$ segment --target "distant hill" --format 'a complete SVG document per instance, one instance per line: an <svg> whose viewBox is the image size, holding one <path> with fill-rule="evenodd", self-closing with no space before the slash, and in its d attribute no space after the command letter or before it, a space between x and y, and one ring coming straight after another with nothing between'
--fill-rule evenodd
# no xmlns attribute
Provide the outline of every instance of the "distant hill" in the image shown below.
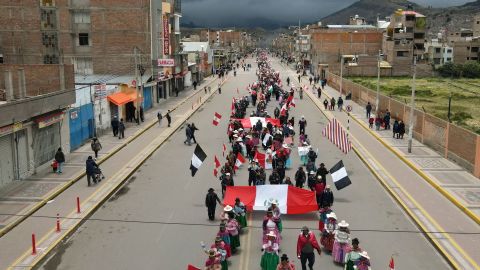
<svg viewBox="0 0 480 270"><path fill-rule="evenodd" d="M358 15L365 18L370 23L375 24L378 15L381 19L386 16L390 16L396 9L405 9L410 5L414 10L427 16L427 29L430 34L435 34L444 29L450 32L457 31L461 28L471 28L474 14L480 13L480 0L462 5L444 8L438 8L424 7L412 2L405 0L360 0L343 9L329 15L319 20L324 24L348 24L350 16Z"/></svg>

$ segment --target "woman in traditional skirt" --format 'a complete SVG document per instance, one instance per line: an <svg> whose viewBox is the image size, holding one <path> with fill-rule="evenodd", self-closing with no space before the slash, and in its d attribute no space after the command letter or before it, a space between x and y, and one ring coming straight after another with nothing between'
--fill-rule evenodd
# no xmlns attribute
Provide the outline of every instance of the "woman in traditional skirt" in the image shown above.
<svg viewBox="0 0 480 270"><path fill-rule="evenodd" d="M277 266L279 263L279 258L278 254L279 246L277 242L275 241L276 237L276 235L274 231L270 231L266 236L267 236L262 246L263 254L261 258L261 262L260 265L262 269L263 270L276 270Z"/></svg>
<svg viewBox="0 0 480 270"><path fill-rule="evenodd" d="M230 237L231 249L232 253L235 253L238 247L240 247L240 243L239 230L240 226L236 219L235 220L235 216L233 212L229 212L228 214L228 218L229 218L226 225L226 229L229 233Z"/></svg>
<svg viewBox="0 0 480 270"><path fill-rule="evenodd" d="M319 230L323 232L324 226L327 222L328 217L326 216L330 213L334 213L333 212L330 208L331 207L323 207L325 208L320 208L318 212L319 218Z"/></svg>
<svg viewBox="0 0 480 270"><path fill-rule="evenodd" d="M357 270L370 270L370 257L369 257L367 252L365 251L364 251L360 253L360 257L358 261L356 262L356 266L355 266Z"/></svg>
<svg viewBox="0 0 480 270"><path fill-rule="evenodd" d="M220 270L221 268L221 260L220 257L222 256L213 249L210 249L208 252L209 257L208 258L205 263L206 268L204 269L209 270Z"/></svg>
<svg viewBox="0 0 480 270"><path fill-rule="evenodd" d="M344 221L346 220L342 220L338 225L338 229L335 233L335 239L332 252L332 256L335 263L342 264L344 264L346 255L350 250L351 249L350 242L350 236L348 226L350 225Z"/></svg>
<svg viewBox="0 0 480 270"><path fill-rule="evenodd" d="M278 230L281 234L282 230L283 226L282 227L281 214L280 210L278 207L278 201L274 199L269 200L270 208L272 211L274 221L277 223Z"/></svg>
<svg viewBox="0 0 480 270"><path fill-rule="evenodd" d="M214 244L212 244L211 248L221 255L220 258L221 262L222 270L228 270L228 263L227 258L228 260L228 255L225 246L225 244L221 238L217 236Z"/></svg>
<svg viewBox="0 0 480 270"><path fill-rule="evenodd" d="M359 240L356 238L355 237L352 241L352 245L351 249L347 254L345 258L345 270L352 270L356 269L353 267L357 264L356 263L360 258L361 257L360 254L362 251L362 250L359 246Z"/></svg>
<svg viewBox="0 0 480 270"><path fill-rule="evenodd" d="M218 234L217 232L217 237L220 237L223 241L225 245L225 249L227 253L227 257L230 257L231 255L230 236L227 230L226 229L226 225L223 221L220 225L220 228Z"/></svg>
<svg viewBox="0 0 480 270"><path fill-rule="evenodd" d="M335 238L335 232L336 232L338 228L337 223L337 218L335 212L330 212L332 213L327 214L327 221L324 226L322 233L321 239L320 241L325 250L329 252L332 252Z"/></svg>
<svg viewBox="0 0 480 270"><path fill-rule="evenodd" d="M268 210L266 215L264 216L263 223L263 239L262 241L264 242L268 240L267 234L272 231L276 234L275 242L276 241L280 246L280 241L281 239L277 221L273 218L273 214L272 210Z"/></svg>
<svg viewBox="0 0 480 270"><path fill-rule="evenodd" d="M285 254L283 254L280 259L281 260L276 269L277 270L295 270L295 268L294 264L289 262L289 259L287 255Z"/></svg>
<svg viewBox="0 0 480 270"><path fill-rule="evenodd" d="M241 228L243 228L247 227L246 211L246 207L245 206L240 200L240 198L236 198L235 200L235 204L233 208L233 212L236 214L236 218Z"/></svg>

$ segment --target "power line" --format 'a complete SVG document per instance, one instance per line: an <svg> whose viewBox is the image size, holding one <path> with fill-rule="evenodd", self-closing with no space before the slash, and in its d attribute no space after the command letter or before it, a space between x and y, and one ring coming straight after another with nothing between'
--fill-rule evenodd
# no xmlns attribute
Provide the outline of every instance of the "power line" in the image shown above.
<svg viewBox="0 0 480 270"><path fill-rule="evenodd" d="M87 222L89 221L108 222L120 223L143 224L172 225L200 227L218 227L220 224L198 223L176 222L170 222L150 220L131 220L113 219L91 218L85 218L67 217L61 216L58 218L65 220L79 220ZM439 234L462 235L480 235L480 232L464 232L442 231L427 231L425 232L417 230L393 230L371 229L350 229L351 232L365 232L388 233L398 233L421 234ZM31 217L36 218L40 218L57 219L57 216L39 215L32 215ZM8 214L1 214L0 212L0 216L22 217L26 217L28 215ZM282 230L296 230L300 231L302 227L288 227L284 226ZM248 226L248 228L259 229L263 229L263 226Z"/></svg>

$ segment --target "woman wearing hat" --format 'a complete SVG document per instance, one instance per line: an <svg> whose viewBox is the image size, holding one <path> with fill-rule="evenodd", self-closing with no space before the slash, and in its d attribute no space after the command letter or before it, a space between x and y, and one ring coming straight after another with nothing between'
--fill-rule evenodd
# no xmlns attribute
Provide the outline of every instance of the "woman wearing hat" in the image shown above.
<svg viewBox="0 0 480 270"><path fill-rule="evenodd" d="M269 210L271 210L273 215L274 220L277 224L278 229L281 234L282 231L282 227L283 229L281 218L281 214L280 210L278 206L278 201L274 199L270 199L269 203L270 205Z"/></svg>
<svg viewBox="0 0 480 270"><path fill-rule="evenodd" d="M331 213L326 214L327 221L326 222L323 229L322 230L322 234L320 242L324 249L328 251L328 252L332 252L335 238L335 233L338 229L337 220L336 214L333 212L329 212Z"/></svg>
<svg viewBox="0 0 480 270"><path fill-rule="evenodd" d="M216 236L221 238L224 244L226 252L227 252L227 258L231 256L230 236L226 229L226 225L223 221L220 225L219 231Z"/></svg>
<svg viewBox="0 0 480 270"><path fill-rule="evenodd" d="M276 220L273 216L273 212L270 208L264 217L263 222L263 242L267 241L267 234L272 231L276 234L276 236L275 240L279 245L280 243L280 232L278 226L278 220Z"/></svg>
<svg viewBox="0 0 480 270"><path fill-rule="evenodd" d="M342 220L338 225L338 229L335 233L335 238L333 246L332 255L333 259L335 263L343 264L345 261L346 254L351 250L350 241L350 236L348 226L349 228L349 224L344 221L346 220Z"/></svg>
<svg viewBox="0 0 480 270"><path fill-rule="evenodd" d="M228 263L227 259L229 256L226 250L225 245L225 244L221 238L217 236L215 240L215 243L211 245L211 249L215 250L216 252L220 254L221 268L223 270L228 270Z"/></svg>
<svg viewBox="0 0 480 270"><path fill-rule="evenodd" d="M277 267L276 270L295 270L295 266L291 263L290 264L289 259L287 255L285 254L283 254L280 259L280 262Z"/></svg>
<svg viewBox="0 0 480 270"><path fill-rule="evenodd" d="M215 251L217 250L214 249L210 249L208 252L208 256L209 256L205 263L206 269L209 270L220 270L221 268L221 254Z"/></svg>
<svg viewBox="0 0 480 270"><path fill-rule="evenodd" d="M270 231L266 236L267 237L264 241L262 246L263 254L261 260L260 267L261 265L262 270L276 270L277 266L279 263L279 257L278 255L279 245L277 241L275 241L276 237L277 237L274 231Z"/></svg>
<svg viewBox="0 0 480 270"><path fill-rule="evenodd" d="M235 204L233 208L233 212L235 213L236 217L236 219L240 225L241 228L243 228L247 227L246 212L246 208L244 204L240 200L240 198L236 198L235 200Z"/></svg>
<svg viewBox="0 0 480 270"><path fill-rule="evenodd" d="M358 270L370 270L370 257L369 257L367 252L366 251L362 251L360 254L360 258L359 259L356 263L355 268Z"/></svg>
<svg viewBox="0 0 480 270"><path fill-rule="evenodd" d="M226 224L226 229L228 232L230 236L231 249L232 253L235 253L238 247L240 247L240 243L239 230L240 226L236 219L235 218L235 214L232 212L228 212L228 220Z"/></svg>
<svg viewBox="0 0 480 270"><path fill-rule="evenodd" d="M345 270L352 270L356 269L354 267L361 256L360 254L362 251L362 250L359 246L359 240L356 238L355 237L352 241L352 245L351 249L347 254L345 258Z"/></svg>

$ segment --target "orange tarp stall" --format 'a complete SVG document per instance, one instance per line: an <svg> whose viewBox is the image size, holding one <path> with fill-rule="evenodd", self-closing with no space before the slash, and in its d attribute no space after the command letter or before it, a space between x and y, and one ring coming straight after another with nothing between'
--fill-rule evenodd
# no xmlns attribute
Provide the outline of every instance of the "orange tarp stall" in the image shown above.
<svg viewBox="0 0 480 270"><path fill-rule="evenodd" d="M110 95L107 98L109 101L119 106L123 105L129 102L136 101L137 97L136 93L132 93L128 94L121 92L117 92L117 93Z"/></svg>

